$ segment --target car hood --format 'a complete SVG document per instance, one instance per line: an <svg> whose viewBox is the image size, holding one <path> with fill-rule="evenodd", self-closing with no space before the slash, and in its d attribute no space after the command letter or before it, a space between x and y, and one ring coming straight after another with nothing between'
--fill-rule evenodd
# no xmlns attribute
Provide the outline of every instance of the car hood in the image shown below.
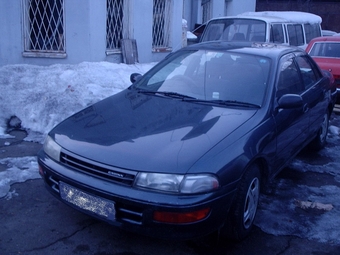
<svg viewBox="0 0 340 255"><path fill-rule="evenodd" d="M49 133L55 141L65 149L82 157L105 164L127 169L146 171L186 173L193 164L224 138L243 125L256 113L257 109L234 109L182 101L183 100L146 95L128 89L101 101L81 111L62 122Z"/></svg>

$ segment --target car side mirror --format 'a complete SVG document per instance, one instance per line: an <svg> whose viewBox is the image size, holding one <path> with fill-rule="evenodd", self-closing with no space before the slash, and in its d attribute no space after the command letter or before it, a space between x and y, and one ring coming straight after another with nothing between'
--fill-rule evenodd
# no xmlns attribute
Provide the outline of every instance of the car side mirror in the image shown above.
<svg viewBox="0 0 340 255"><path fill-rule="evenodd" d="M141 74L137 73L132 73L130 76L130 81L133 83L139 80L142 76Z"/></svg>
<svg viewBox="0 0 340 255"><path fill-rule="evenodd" d="M278 101L279 108L288 109L298 108L303 106L303 100L301 96L296 94L286 94L282 96L281 96Z"/></svg>

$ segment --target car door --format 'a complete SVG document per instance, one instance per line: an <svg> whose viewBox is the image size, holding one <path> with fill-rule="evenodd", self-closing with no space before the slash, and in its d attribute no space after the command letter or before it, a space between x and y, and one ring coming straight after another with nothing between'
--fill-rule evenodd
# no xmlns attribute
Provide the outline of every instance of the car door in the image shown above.
<svg viewBox="0 0 340 255"><path fill-rule="evenodd" d="M302 106L298 107L286 107L284 108L279 106L280 98L285 95L290 94L294 94L298 96L302 95L304 91L304 86L301 77L299 69L295 61L295 55L291 53L281 58L277 75L278 78L276 84L276 98L275 98L277 106L274 112L274 117L276 124L276 135L277 143L276 164L275 169L279 170L281 167L299 151L303 142L306 138L308 133L309 115L308 109ZM303 105L307 104L303 101Z"/></svg>
<svg viewBox="0 0 340 255"><path fill-rule="evenodd" d="M320 127L322 121L328 104L327 100L325 96L326 91L326 87L324 83L328 81L323 77L318 69L310 58L304 54L298 54L295 60L299 68L301 75L305 87L305 91L301 94L305 103L305 108L309 113L309 133L312 134L316 133Z"/></svg>

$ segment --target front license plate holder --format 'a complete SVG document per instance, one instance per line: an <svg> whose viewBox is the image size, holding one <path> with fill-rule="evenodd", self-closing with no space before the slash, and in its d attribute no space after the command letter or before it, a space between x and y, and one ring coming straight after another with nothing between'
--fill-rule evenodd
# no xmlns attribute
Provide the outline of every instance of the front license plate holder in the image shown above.
<svg viewBox="0 0 340 255"><path fill-rule="evenodd" d="M115 205L112 201L95 196L82 191L72 186L60 181L59 184L60 195L63 200L71 204L80 209L94 214L100 217L110 220L114 220L116 211L115 210Z"/></svg>

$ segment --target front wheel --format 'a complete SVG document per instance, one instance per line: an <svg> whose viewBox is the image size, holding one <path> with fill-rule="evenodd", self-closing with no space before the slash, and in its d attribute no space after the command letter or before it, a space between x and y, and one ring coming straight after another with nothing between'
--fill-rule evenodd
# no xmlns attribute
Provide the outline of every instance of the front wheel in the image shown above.
<svg viewBox="0 0 340 255"><path fill-rule="evenodd" d="M236 240L241 240L247 236L251 232L256 214L259 201L260 191L260 184L261 178L260 169L258 165L253 165L246 171L241 180L239 186L235 199L231 208L227 219L227 223L225 226L225 230L229 238Z"/></svg>

